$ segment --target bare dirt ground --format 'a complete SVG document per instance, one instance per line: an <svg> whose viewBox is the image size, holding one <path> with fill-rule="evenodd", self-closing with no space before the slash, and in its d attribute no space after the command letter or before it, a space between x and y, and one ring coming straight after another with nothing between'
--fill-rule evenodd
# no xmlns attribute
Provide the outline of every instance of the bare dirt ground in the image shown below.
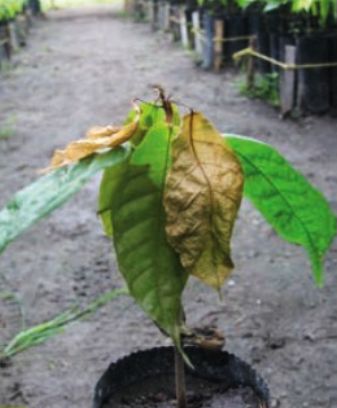
<svg viewBox="0 0 337 408"><path fill-rule="evenodd" d="M273 144L326 194L333 207L337 211L337 160L336 119L328 117L307 118L296 121L281 121L276 111L260 102L250 101L239 95L234 84L235 76L231 73L217 75L199 70L185 51L160 34L153 34L146 24L134 24L104 10L96 13L60 11L49 14L48 19L36 23L29 38L29 45L15 57L15 68L0 75L0 123L15 120L15 134L7 140L0 140L0 205L4 204L15 191L36 178L36 169L46 166L53 150L80 136L92 125L122 121L133 97L152 98L149 84L160 83L177 99L204 112L223 131L251 135ZM219 302L216 294L193 281L186 293L186 309L191 324L202 324L211 320L225 331L228 349L254 365L269 383L273 399L272 408L337 408L337 304L336 243L327 257L327 276L325 289L317 290L311 280L308 262L302 250L281 242L247 201L243 206L234 239L234 257L237 267L230 282L224 289L224 302ZM104 237L95 214L98 176L68 204L13 243L0 259L0 271L22 299L28 325L32 325L54 316L76 302L85 303L104 291L122 286L109 240ZM0 368L0 405L46 408L90 407L94 384L109 362L138 349L165 344L163 337L132 301L125 297L112 302L90 318L74 324L45 344L16 356L9 364ZM0 342L9 338L19 328L13 314L3 308L0 312Z"/></svg>

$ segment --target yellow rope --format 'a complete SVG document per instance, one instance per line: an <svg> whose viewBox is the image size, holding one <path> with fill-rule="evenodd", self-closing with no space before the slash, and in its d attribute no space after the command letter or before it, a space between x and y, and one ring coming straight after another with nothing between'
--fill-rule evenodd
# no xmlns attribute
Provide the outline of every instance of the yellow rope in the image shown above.
<svg viewBox="0 0 337 408"><path fill-rule="evenodd" d="M337 67L337 62L318 63L298 64L290 64L279 61L273 58L267 56L254 50L250 47L244 49L233 54L233 59L238 60L244 57L248 56L252 56L263 60L279 67L285 70L307 69L322 68Z"/></svg>
<svg viewBox="0 0 337 408"><path fill-rule="evenodd" d="M232 42L245 40L249 40L257 37L254 35L243 35L245 36L228 37L224 38L218 37L214 37L212 41L215 42L224 42L222 43L228 42ZM205 38L205 31L199 28L192 28L192 33L199 34L200 36Z"/></svg>
<svg viewBox="0 0 337 408"><path fill-rule="evenodd" d="M243 35L245 36L228 37L224 38L218 37L213 38L213 41L216 42L232 42L244 40L249 40L257 37L254 35Z"/></svg>

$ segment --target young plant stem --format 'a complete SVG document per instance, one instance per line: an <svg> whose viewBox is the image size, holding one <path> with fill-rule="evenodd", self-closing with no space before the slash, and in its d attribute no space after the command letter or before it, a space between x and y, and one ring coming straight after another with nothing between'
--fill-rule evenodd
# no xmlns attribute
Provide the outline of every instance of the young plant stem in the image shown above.
<svg viewBox="0 0 337 408"><path fill-rule="evenodd" d="M187 408L186 392L185 373L185 368L183 359L180 352L176 346L175 349L175 374L176 390L177 408Z"/></svg>

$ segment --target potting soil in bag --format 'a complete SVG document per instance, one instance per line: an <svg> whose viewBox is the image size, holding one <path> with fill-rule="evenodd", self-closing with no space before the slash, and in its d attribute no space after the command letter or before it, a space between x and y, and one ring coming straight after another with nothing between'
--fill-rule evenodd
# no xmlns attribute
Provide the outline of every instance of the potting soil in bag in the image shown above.
<svg viewBox="0 0 337 408"><path fill-rule="evenodd" d="M248 23L247 21L248 30L248 34L251 35L255 35L260 31L262 31L263 27L263 18L260 13L254 12L252 12L247 15Z"/></svg>
<svg viewBox="0 0 337 408"><path fill-rule="evenodd" d="M0 69L1 67L1 66L4 62L5 61L7 60L7 55L5 50L4 45L1 44L1 41L0 43Z"/></svg>
<svg viewBox="0 0 337 408"><path fill-rule="evenodd" d="M6 25L0 25L0 63L2 63L5 59L9 59L10 55L10 49L8 41Z"/></svg>
<svg viewBox="0 0 337 408"><path fill-rule="evenodd" d="M189 28L190 27L192 27L192 14L194 10L195 9L191 6L185 9L185 13L186 21L188 28L187 30L188 32L189 43L190 45L193 44L193 38L194 34L192 32Z"/></svg>
<svg viewBox="0 0 337 408"><path fill-rule="evenodd" d="M172 18L171 27L171 31L173 35L173 41L180 41L181 39L181 35L180 26L181 25L176 22L179 20L180 14L180 9L178 5L172 5L170 9L170 15Z"/></svg>
<svg viewBox="0 0 337 408"><path fill-rule="evenodd" d="M270 56L274 59L278 61L281 59L280 44L279 38L279 34L277 33L270 33L269 38L270 52ZM280 68L276 65L272 65L270 69L274 72L279 72Z"/></svg>
<svg viewBox="0 0 337 408"><path fill-rule="evenodd" d="M337 114L337 66L335 67L330 68L330 98L331 106L335 114ZM335 33L329 36L329 41L330 61L332 62L336 62L337 64L337 33Z"/></svg>
<svg viewBox="0 0 337 408"><path fill-rule="evenodd" d="M270 57L278 61L279 61L281 57L280 46L280 40L279 42L280 33L283 31L282 28L283 21L279 13L272 13L267 16L267 27L269 34L269 39ZM276 65L271 65L271 71L275 72L279 72L279 67Z"/></svg>
<svg viewBox="0 0 337 408"><path fill-rule="evenodd" d="M329 87L330 83L329 72L329 68L320 68L300 69L298 73L298 105L301 111L318 114L328 112L330 105L330 92ZM318 35L299 37L297 44L297 64L313 64L329 62L329 41L326 36Z"/></svg>
<svg viewBox="0 0 337 408"><path fill-rule="evenodd" d="M226 17L224 21L225 25L225 38L233 38L245 36L248 34L246 17L239 14L231 15ZM233 61L232 57L234 53L240 51L248 46L248 40L236 40L224 42L224 56L227 62L232 63Z"/></svg>
<svg viewBox="0 0 337 408"><path fill-rule="evenodd" d="M40 0L28 0L28 4L34 15L37 15L41 13L41 7Z"/></svg>

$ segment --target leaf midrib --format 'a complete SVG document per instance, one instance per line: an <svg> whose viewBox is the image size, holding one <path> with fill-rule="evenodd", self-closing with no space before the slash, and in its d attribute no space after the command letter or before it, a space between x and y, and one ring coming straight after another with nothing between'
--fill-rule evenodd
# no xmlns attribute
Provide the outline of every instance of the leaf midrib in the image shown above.
<svg viewBox="0 0 337 408"><path fill-rule="evenodd" d="M213 191L211 182L206 171L203 166L203 164L198 155L197 149L195 145L197 143L203 144L203 141L194 140L193 133L193 123L194 115L193 111L189 118L189 132L188 139L191 146L193 155L195 159L196 166L200 168L201 173L202 173L207 185L208 192L210 203L210 210L208 215L209 221L208 228L207 228L212 240L213 241L217 239L217 236L212 227L214 223L213 218L214 220L214 215L215 203ZM217 268L214 268L217 282L217 285L220 289L221 283L221 278L219 275ZM215 259L214 255L216 251L214 245L211 245L212 258ZM214 144L213 142L210 144Z"/></svg>
<svg viewBox="0 0 337 408"><path fill-rule="evenodd" d="M259 173L279 194L290 209L294 215L294 216L302 226L303 230L304 230L308 240L310 244L320 258L320 256L319 249L315 246L311 237L310 232L306 227L305 224L295 211L292 205L269 177L264 173L260 171L259 167L258 167L246 156L240 152L239 153L236 149L236 154L240 157L241 157L245 160L254 168L258 171L258 175Z"/></svg>

